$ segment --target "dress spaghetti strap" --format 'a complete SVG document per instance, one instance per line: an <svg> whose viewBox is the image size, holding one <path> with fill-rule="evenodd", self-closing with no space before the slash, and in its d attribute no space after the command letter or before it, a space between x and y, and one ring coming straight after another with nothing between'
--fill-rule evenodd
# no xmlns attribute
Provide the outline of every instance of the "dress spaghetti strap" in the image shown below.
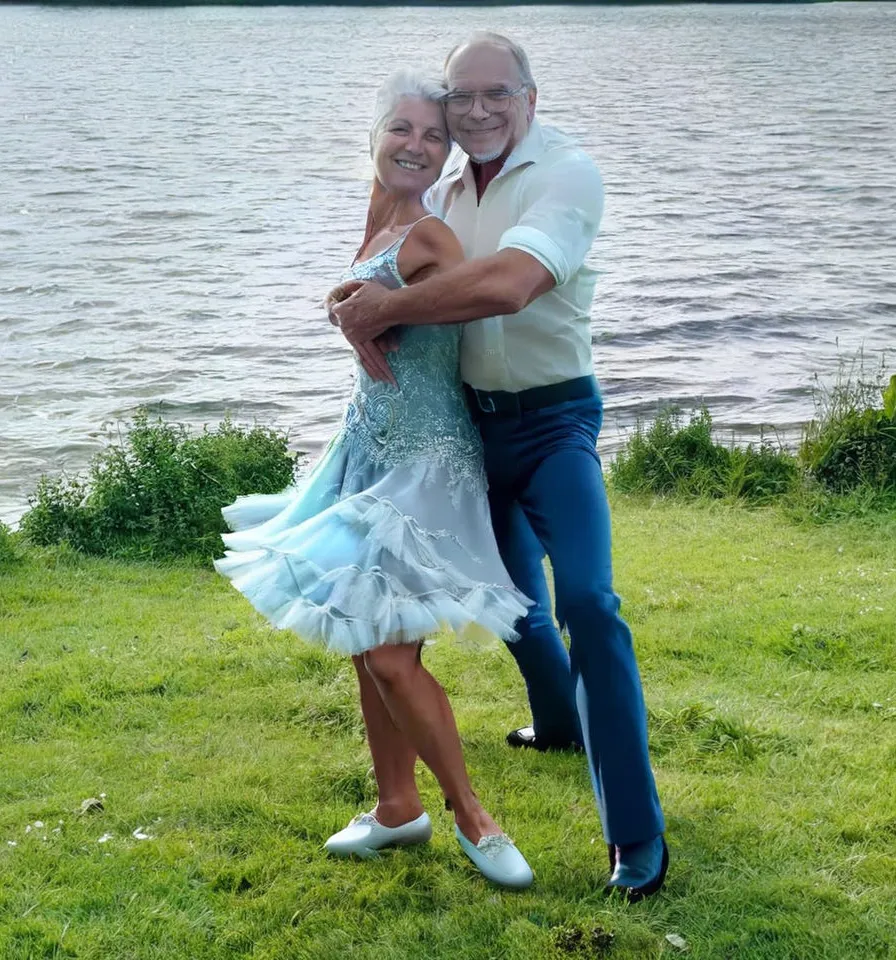
<svg viewBox="0 0 896 960"><path fill-rule="evenodd" d="M397 256L397 250L401 245L413 229L422 221L432 217L440 219L437 214L429 213L410 224L395 240L384 249L373 255L362 260L357 259L352 263L352 267L375 260L375 259L388 253L395 253Z"/></svg>

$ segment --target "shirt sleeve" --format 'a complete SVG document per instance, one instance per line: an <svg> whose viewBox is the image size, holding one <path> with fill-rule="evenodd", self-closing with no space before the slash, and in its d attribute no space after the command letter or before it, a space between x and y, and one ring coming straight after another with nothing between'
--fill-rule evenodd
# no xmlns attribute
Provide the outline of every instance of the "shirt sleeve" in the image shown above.
<svg viewBox="0 0 896 960"><path fill-rule="evenodd" d="M509 248L520 249L537 259L553 276L558 286L567 283L581 266L598 232L603 206L604 190L600 172L588 156L577 152L556 162L542 165L536 162L523 189L523 210L517 223L502 234L498 244L498 250Z"/></svg>

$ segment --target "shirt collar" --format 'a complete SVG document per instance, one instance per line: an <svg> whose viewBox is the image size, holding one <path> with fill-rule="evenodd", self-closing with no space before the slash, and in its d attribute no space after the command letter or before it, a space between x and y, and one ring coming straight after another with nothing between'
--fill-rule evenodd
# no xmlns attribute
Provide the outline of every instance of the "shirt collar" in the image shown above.
<svg viewBox="0 0 896 960"><path fill-rule="evenodd" d="M514 148L495 178L497 180L517 168L537 161L545 152L544 132L538 120L533 118L526 135ZM458 147L447 165L448 169L441 179L452 190L459 182L465 188L475 189L470 158Z"/></svg>
<svg viewBox="0 0 896 960"><path fill-rule="evenodd" d="M526 135L516 146L508 157L498 176L503 176L520 166L535 162L546 152L543 129L537 119L533 119Z"/></svg>

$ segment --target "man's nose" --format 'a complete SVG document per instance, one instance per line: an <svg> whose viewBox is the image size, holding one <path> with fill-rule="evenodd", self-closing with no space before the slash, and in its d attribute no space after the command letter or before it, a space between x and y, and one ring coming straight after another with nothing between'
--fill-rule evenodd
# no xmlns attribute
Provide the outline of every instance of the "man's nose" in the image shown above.
<svg viewBox="0 0 896 960"><path fill-rule="evenodd" d="M488 117L490 114L484 107L482 103L482 96L476 95L470 111L470 118L477 120L482 120Z"/></svg>

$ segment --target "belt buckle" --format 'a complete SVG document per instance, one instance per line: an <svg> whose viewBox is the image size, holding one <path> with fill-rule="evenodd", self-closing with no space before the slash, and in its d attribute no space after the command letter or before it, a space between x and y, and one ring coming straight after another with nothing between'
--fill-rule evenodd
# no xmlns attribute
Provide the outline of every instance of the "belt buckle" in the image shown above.
<svg viewBox="0 0 896 960"><path fill-rule="evenodd" d="M484 405L483 400L482 392L474 389L479 409L483 412L488 414L496 412L496 406L492 397L484 396L489 405L488 407Z"/></svg>

